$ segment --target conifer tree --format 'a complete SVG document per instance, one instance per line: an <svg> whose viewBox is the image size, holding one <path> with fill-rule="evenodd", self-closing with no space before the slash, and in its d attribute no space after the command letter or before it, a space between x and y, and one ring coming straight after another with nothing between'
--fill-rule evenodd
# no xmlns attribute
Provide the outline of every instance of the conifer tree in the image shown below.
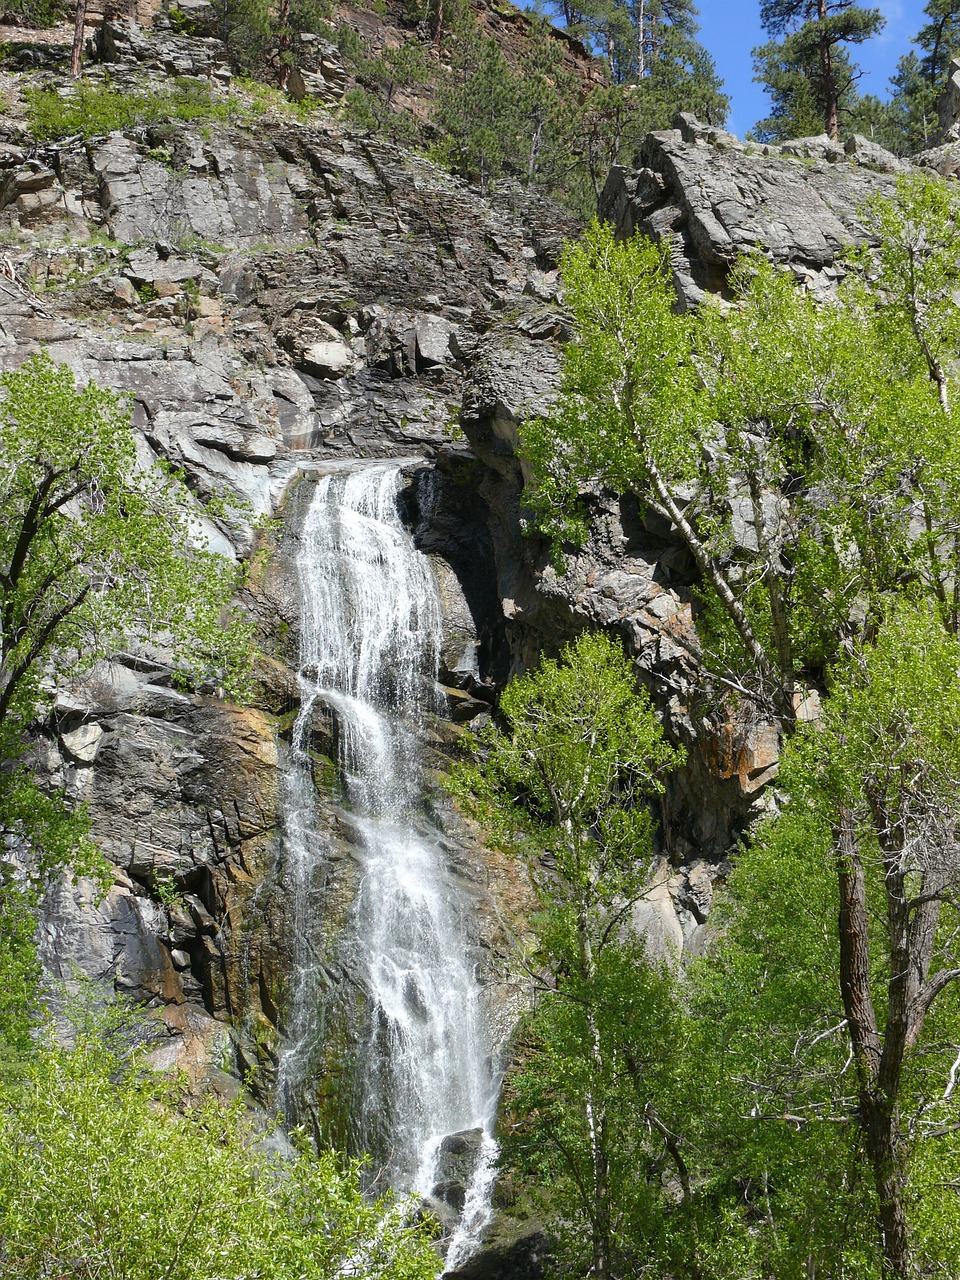
<svg viewBox="0 0 960 1280"><path fill-rule="evenodd" d="M944 89L951 59L960 49L960 0L931 0L923 11L930 20L913 39L920 52L911 51L899 60L895 75L890 79L893 92L889 106L891 131L895 149L904 154L911 154L935 145L939 132L938 103Z"/></svg>
<svg viewBox="0 0 960 1280"><path fill-rule="evenodd" d="M881 30L884 20L878 9L867 9L848 0L761 0L761 23L773 41L754 51L757 79L768 86L775 103L773 119L788 123L788 130L796 120L805 121L814 108L827 134L834 140L839 138L840 117L851 96L858 74L843 46L862 43ZM786 137L789 133L773 129L774 136Z"/></svg>

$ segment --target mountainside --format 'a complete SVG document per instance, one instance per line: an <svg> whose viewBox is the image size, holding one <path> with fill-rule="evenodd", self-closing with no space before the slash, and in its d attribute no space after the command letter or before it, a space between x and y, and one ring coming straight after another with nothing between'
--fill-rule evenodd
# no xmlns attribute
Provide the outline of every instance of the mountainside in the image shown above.
<svg viewBox="0 0 960 1280"><path fill-rule="evenodd" d="M196 116L38 141L28 131L29 75L61 77L67 49L20 36L6 46L0 88L9 102L0 145L0 368L10 371L41 349L88 381L129 395L143 458L164 457L181 473L213 548L248 565L242 599L261 646L248 705L231 704L216 686L180 690L164 645L136 643L85 673L47 672L53 707L34 730L30 757L44 783L84 802L115 881L101 900L91 882L61 883L46 902L40 944L47 974L71 987L82 977L144 1003L163 1030L154 1058L228 1093L245 1072L261 1103L271 1101L289 1022L292 954L299 929L284 854L284 772L297 748L295 722L304 704L299 556L315 476L387 459L399 466L402 523L434 570L442 612L437 701L421 711L428 804L442 833L444 871L471 903L466 939L487 1003L495 1052L507 1054L513 1025L530 992L520 956L533 901L525 867L483 841L435 784L467 726L486 722L507 679L591 626L621 635L672 739L690 752L662 800L656 887L633 914L656 954L698 951L726 860L777 770L778 732L756 716L703 706L697 694L693 563L674 531L628 496L589 490L590 539L558 575L545 540L530 533L516 429L556 397L561 346L572 333L559 291L558 255L577 220L533 191L505 181L482 192L425 157L351 124L336 110L350 77L323 40L304 92L326 90L328 111L297 117L246 87L229 100L227 59L204 3L181 4L196 34L178 34L160 21L151 33L108 18L97 34L114 89L190 91ZM756 246L820 295L836 283L840 250L864 237L858 208L906 166L860 140L843 152L818 139L759 150L687 116L644 141L637 168L612 170L599 209L625 236L637 228L670 242L677 289L686 306L719 291L736 254ZM360 844L334 763L344 721L330 710L313 712L307 739L328 860L318 873L316 943L325 999L349 1005L358 974L340 947L363 873ZM513 9L483 9L483 25L511 50L531 24ZM376 49L389 46L400 26L368 10L341 11ZM329 1087L303 1108L318 1129L351 1135ZM345 1024L320 1052L329 1079L355 1031ZM569 69L588 83L594 72L576 44L559 37ZM484 1275L519 1274L520 1263L491 1255ZM949 148L927 158L944 172L952 162Z"/></svg>

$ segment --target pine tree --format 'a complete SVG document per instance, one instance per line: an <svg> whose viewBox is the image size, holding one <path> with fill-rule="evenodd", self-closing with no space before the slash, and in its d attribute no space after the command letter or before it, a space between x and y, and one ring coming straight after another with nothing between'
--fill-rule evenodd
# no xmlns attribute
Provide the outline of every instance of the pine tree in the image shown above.
<svg viewBox="0 0 960 1280"><path fill-rule="evenodd" d="M960 0L930 0L924 11L930 19L913 40L921 52L912 51L899 60L896 73L891 79L892 95L890 105L891 126L894 136L894 148L903 154L911 154L935 145L939 129L938 102L944 89L951 57L960 49Z"/></svg>
<svg viewBox="0 0 960 1280"><path fill-rule="evenodd" d="M761 0L761 23L774 41L754 50L756 79L768 86L774 101L774 111L769 121L761 122L759 132L772 139L788 137L795 121L806 121L814 108L827 134L836 141L839 137L840 119L854 93L858 72L843 46L862 43L879 31L885 22L878 9L866 9L848 0Z"/></svg>

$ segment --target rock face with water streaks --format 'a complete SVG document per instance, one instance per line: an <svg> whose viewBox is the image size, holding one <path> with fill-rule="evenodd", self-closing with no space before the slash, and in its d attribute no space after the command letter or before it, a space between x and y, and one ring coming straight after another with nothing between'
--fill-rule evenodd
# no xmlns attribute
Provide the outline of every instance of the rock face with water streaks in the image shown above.
<svg viewBox="0 0 960 1280"><path fill-rule="evenodd" d="M434 560L446 622L440 657L450 719L437 718L431 734L437 765L463 723L489 712L495 684L509 669L485 505L473 494L470 459L446 443L458 411L466 355L495 315L549 275L564 223L523 196L496 208L431 164L330 123L303 130L279 122L252 131L177 127L164 143L179 166L157 162L149 139L115 135L98 142L47 148L36 172L11 150L0 218L7 229L8 276L0 280L0 365L10 369L42 345L86 379L130 393L145 456L160 454L180 468L200 501L217 492L240 502L230 519L206 523L213 547L233 557L252 553L256 517L281 514L297 474L320 460L414 457L400 506ZM44 936L52 971L69 980L77 968L160 1008L171 1029L171 1053L189 1010L214 1040L232 1026L239 1066L273 1073L290 925L279 908L250 935L250 903L277 850L277 765L299 697L294 677L300 590L283 544L298 537L298 507L292 502L290 530L263 535L278 550L267 572L259 562L244 599L259 624L263 649L254 709L241 712L207 693L177 694L164 653L130 652L63 689L38 741L37 760L47 778L86 798L118 879L106 901L94 907L90 886L51 898ZM519 932L528 897L523 878L484 868L474 838L466 837L461 862L490 898L479 914L485 956L506 953L505 921ZM189 1063L201 1063L193 1023L181 1041ZM434 461L448 452L445 481L435 478ZM335 833L340 819L328 805L324 816Z"/></svg>

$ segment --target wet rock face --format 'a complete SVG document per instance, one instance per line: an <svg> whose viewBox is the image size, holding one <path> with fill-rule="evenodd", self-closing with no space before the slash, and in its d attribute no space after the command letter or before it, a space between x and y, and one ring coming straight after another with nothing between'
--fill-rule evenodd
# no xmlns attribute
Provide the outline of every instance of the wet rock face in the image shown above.
<svg viewBox="0 0 960 1280"><path fill-rule="evenodd" d="M446 1280L541 1280L549 1274L554 1263L553 1244L540 1226L530 1226L510 1239L488 1245L453 1271L445 1272Z"/></svg>
<svg viewBox="0 0 960 1280"><path fill-rule="evenodd" d="M255 706L247 711L173 689L165 654L131 654L102 666L67 691L40 740L38 770L88 802L98 843L115 868L115 884L101 901L92 884L56 888L48 903L42 943L50 974L68 984L83 973L161 1010L170 1034L165 1053L200 1071L208 1049L239 1066L270 1070L284 997L288 920L281 886L268 908L257 888L278 864L278 766L296 704L298 585L282 543L296 536L296 503L287 528L256 534L255 519L281 516L297 475L324 460L412 456L404 517L435 565L447 616L442 671L450 718L430 731L439 766L463 724L488 714L497 683L509 670L485 506L474 485L477 462L447 444L460 401L463 359L495 312L551 267L557 233L530 231L527 200L496 209L433 166L330 125L314 130L175 130L165 143L178 165L157 162L149 140L116 135L87 147L48 148L46 164L31 165L13 148L0 156L9 273L0 283L0 366L11 369L42 345L86 380L129 393L144 460L162 455L185 474L213 548L236 558L261 548L244 600L259 629ZM479 894L478 961L490 973L509 947L504 921L521 933L528 899L523 875L467 837L453 860ZM333 847L329 907L332 932L352 897L350 835L334 805L325 806ZM201 502L216 493L236 503L213 522L204 516ZM515 1017L517 994L494 1011L502 1037ZM317 750L331 752L334 726L317 722ZM82 242L98 225L111 237L107 244ZM332 967L331 986L347 980Z"/></svg>
<svg viewBox="0 0 960 1280"><path fill-rule="evenodd" d="M481 1152L484 1132L478 1128L449 1135L441 1142L440 1157L437 1168L438 1178L434 1191L434 1196L458 1214L462 1213L465 1203L467 1191L474 1176Z"/></svg>

